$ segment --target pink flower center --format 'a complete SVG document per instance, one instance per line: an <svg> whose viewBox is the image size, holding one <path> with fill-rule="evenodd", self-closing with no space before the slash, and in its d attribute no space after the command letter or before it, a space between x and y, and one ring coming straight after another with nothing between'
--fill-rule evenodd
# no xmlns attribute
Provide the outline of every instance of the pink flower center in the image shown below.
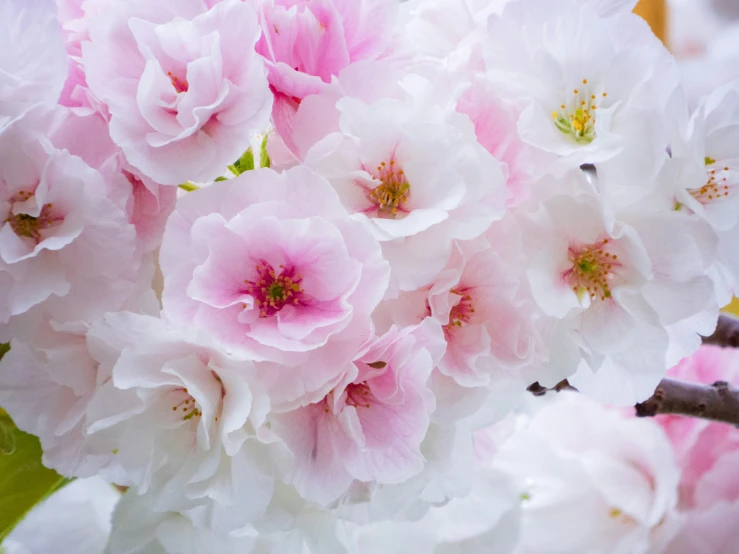
<svg viewBox="0 0 739 554"><path fill-rule="evenodd" d="M472 315L476 311L474 310L471 297L465 290L453 289L450 292L460 296L461 297L458 303L451 308L449 316L449 323L445 326L447 329L451 329L455 327L461 327L466 324L470 323Z"/></svg>
<svg viewBox="0 0 739 554"><path fill-rule="evenodd" d="M57 223L61 221L61 218L56 218L51 214L52 204L48 203L42 207L40 214L36 217L22 213L9 216L6 220L15 234L20 237L30 238L34 240L38 243L42 240L41 231L52 227ZM32 197L32 193L21 191L18 193L20 201L25 201Z"/></svg>
<svg viewBox="0 0 739 554"><path fill-rule="evenodd" d="M410 192L410 185L407 180L403 170L395 170L395 161L391 160L389 163L383 162L377 167L377 174L372 176L382 183L369 192L369 198L377 207L378 213L393 217L397 215L398 210L406 211L403 205L408 199Z"/></svg>
<svg viewBox="0 0 739 554"><path fill-rule="evenodd" d="M709 169L716 164L716 160L709 157L705 157L705 165L709 168L707 172L708 180L705 185L699 188L689 189L689 193L699 202L704 205L708 204L729 196L729 185L728 181L729 171L729 167L717 168Z"/></svg>
<svg viewBox="0 0 739 554"><path fill-rule="evenodd" d="M189 87L188 83L187 83L186 79L181 80L176 76L171 73L173 72L168 72L167 75L170 78L172 85L177 93L187 92Z"/></svg>
<svg viewBox="0 0 739 554"><path fill-rule="evenodd" d="M578 296L586 294L593 300L597 298L604 300L611 297L611 286L615 275L614 271L623 266L618 261L617 255L609 253L606 249L610 240L606 239L591 245L582 246L578 248L570 247L568 256L573 266L565 272L564 277Z"/></svg>
<svg viewBox="0 0 739 554"><path fill-rule="evenodd" d="M244 283L248 285L246 292L254 298L260 311L259 317L263 318L271 316L278 312L287 304L298 305L305 291L301 288L302 274L295 275L294 267L287 269L282 265L278 266L282 270L278 276L272 265L263 260L256 266L257 276L256 281L245 280Z"/></svg>
<svg viewBox="0 0 739 554"><path fill-rule="evenodd" d="M346 404L358 408L370 408L369 398L371 395L371 391L366 382L358 384L351 384L346 387Z"/></svg>

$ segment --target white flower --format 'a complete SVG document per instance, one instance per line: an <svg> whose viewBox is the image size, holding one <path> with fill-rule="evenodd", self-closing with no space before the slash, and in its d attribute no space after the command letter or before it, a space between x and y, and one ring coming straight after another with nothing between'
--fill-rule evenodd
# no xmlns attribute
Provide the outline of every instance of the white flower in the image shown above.
<svg viewBox="0 0 739 554"><path fill-rule="evenodd" d="M562 392L554 400L544 399L526 427L514 433L493 457L493 466L518 478L523 511L521 550L529 554L658 554L672 535L679 473L669 441L658 424L649 420L628 419L608 410L581 394Z"/></svg>
<svg viewBox="0 0 739 554"><path fill-rule="evenodd" d="M104 554L200 554L210 552L221 554L249 554L254 541L252 536L244 532L222 533L198 526L182 514L175 512L159 512L153 508L148 497L138 495L133 489L122 497L113 515L113 529Z"/></svg>
<svg viewBox="0 0 739 554"><path fill-rule="evenodd" d="M678 83L674 62L641 18L600 2L577 3L572 0L527 0L508 3L502 15L489 18L488 37L484 52L488 76L509 98L517 100L524 109L518 123L521 139L551 155L551 169L557 172L587 163L618 173L639 164L645 177L652 177L662 161L659 155L667 144L661 113L665 100ZM541 164L539 170L546 170L549 164Z"/></svg>
<svg viewBox="0 0 739 554"><path fill-rule="evenodd" d="M388 89L386 97L377 97L375 92L364 93L354 73L345 74L340 81L349 93L338 101L329 97L323 102L314 101L301 106L295 119L305 125L321 116L332 118L338 113L338 128L313 145L305 156L305 163L327 177L347 209L357 219L367 223L383 247L383 254L391 266L393 287L400 290L413 290L428 283L443 266L451 252L453 239L469 240L478 236L503 215L506 194L503 173L497 161L477 142L471 122L439 99L431 82L417 75L408 75L397 86L392 79L394 72L389 66L367 66L368 75L362 75L360 81L372 81L373 74ZM296 137L302 131L296 123ZM333 90L324 95L336 95Z"/></svg>
<svg viewBox="0 0 739 554"><path fill-rule="evenodd" d="M57 19L55 0L37 0L30 2L23 0L4 0L0 6L0 132L37 105L50 108L57 102L67 75L67 58L60 25Z"/></svg>
<svg viewBox="0 0 739 554"><path fill-rule="evenodd" d="M734 246L736 234L739 230L739 80L720 88L704 99L688 120L686 102L681 94L674 94L667 109L672 121L671 157L660 176L660 192L668 206L702 220L713 229L718 241L718 249L712 274L716 280L719 303L725 305L739 288L739 263Z"/></svg>
<svg viewBox="0 0 739 554"><path fill-rule="evenodd" d="M33 508L3 541L4 554L40 554L52 552L56 554L98 554L103 551L111 530L111 516L120 496L113 486L100 478L96 477L87 479L79 479L67 485Z"/></svg>
<svg viewBox="0 0 739 554"><path fill-rule="evenodd" d="M65 476L90 477L114 464L113 455L93 455L87 450L83 428L85 411L95 390L97 377L97 363L88 355L84 332L57 332L42 328L36 330L35 340L29 344L12 339L9 350L0 361L0 404L11 416L20 429L39 437L44 453L42 462Z"/></svg>
<svg viewBox="0 0 739 554"><path fill-rule="evenodd" d="M543 201L534 219L536 226L526 231L532 261L527 272L533 296L556 330L544 331L556 355L551 360L553 381L572 375L577 364L576 349L584 358L578 385L605 401L627 405L647 398L667 370L668 331L672 326L687 325L686 333L706 330L705 326L687 320L705 311L717 315L711 280L706 275L700 241L693 236L689 218L672 210L662 213L639 206L613 212L582 175L571 173L562 182L546 181L566 193ZM618 186L612 182L599 180L598 186L605 188ZM586 367L596 374L592 378Z"/></svg>
<svg viewBox="0 0 739 554"><path fill-rule="evenodd" d="M259 448L254 437L269 408L268 400L251 381L255 370L249 362L236 362L209 347L207 340L190 331L169 327L159 319L127 313L108 314L103 322L93 325L88 334L91 353L101 364L100 384L87 409L85 428L89 450L115 456L130 484L136 485L139 494L149 495L152 507L158 511L175 510L188 512L200 525L229 530L241 527L263 512L272 494L272 481L262 473L257 463Z"/></svg>

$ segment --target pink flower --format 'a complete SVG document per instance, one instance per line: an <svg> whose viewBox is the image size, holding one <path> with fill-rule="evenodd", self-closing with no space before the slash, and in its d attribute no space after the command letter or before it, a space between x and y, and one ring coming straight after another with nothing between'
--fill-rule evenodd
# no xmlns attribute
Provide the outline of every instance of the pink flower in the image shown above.
<svg viewBox="0 0 739 554"><path fill-rule="evenodd" d="M136 0L129 2L112 4L89 22L90 41L81 45L87 80L92 91L107 107L110 113L110 134L114 142L121 147L129 162L146 176L162 184L179 184L187 180L206 181L218 176L249 147L251 136L266 127L271 106L271 99L261 58L250 48L258 40L259 30L256 15L249 6L237 0L223 2L206 11L202 2L196 0L156 2Z"/></svg>
<svg viewBox="0 0 739 554"><path fill-rule="evenodd" d="M54 125L50 132L50 138L55 146L83 159L91 167L99 171L105 178L109 196L126 214L130 223L136 227L137 251L141 253L149 252L158 247L162 237L166 220L174 208L177 192L175 187L160 185L142 175L127 162L121 151L111 140L108 133L108 125L99 114L79 115L73 110L61 108L57 110Z"/></svg>
<svg viewBox="0 0 739 554"><path fill-rule="evenodd" d="M656 419L666 431L673 445L677 459L682 471L680 483L680 508L685 512L686 522L683 529L667 550L666 554L730 554L735 550L737 537L736 524L739 517L739 429L726 424L681 416L660 416ZM706 345L671 369L667 375L677 379L708 384L717 381L727 381L735 385L739 383L739 355L735 349Z"/></svg>
<svg viewBox="0 0 739 554"><path fill-rule="evenodd" d="M456 110L468 115L475 126L475 131L478 141L500 162L506 174L506 187L508 191L507 205L514 206L527 198L529 192L528 187L533 171L534 155L528 145L518 137L517 124L519 114L495 94L494 86L479 77L460 98Z"/></svg>
<svg viewBox="0 0 739 554"><path fill-rule="evenodd" d="M397 0L251 0L259 13L263 33L256 46L257 51L265 58L269 72L269 82L279 95L299 99L317 92L344 68L357 61L376 59L386 50L394 33L395 18L397 10Z"/></svg>
<svg viewBox="0 0 739 554"><path fill-rule="evenodd" d="M732 504L720 502L713 505L704 510L694 512L689 514L680 531L662 554L734 554L739 540L739 503L736 502ZM734 469L739 461L734 460Z"/></svg>
<svg viewBox="0 0 739 554"><path fill-rule="evenodd" d="M425 384L430 373L443 353L445 345L440 326L430 319L416 327L407 327L401 331L394 327L388 333L374 341L358 358L344 377L321 401L293 411L273 416L272 429L289 447L295 458L292 481L300 494L310 500L324 504L331 502L345 492L353 480L390 484L403 482L422 470L424 459L419 449L429 424L429 415L434 407L434 397Z"/></svg>
<svg viewBox="0 0 739 554"><path fill-rule="evenodd" d="M731 426L700 419L677 416L661 416L657 419L664 428L673 444L682 469L681 488L681 505L687 509L700 505L706 506L731 491L728 486L723 490L712 489L710 474L723 457L739 454L739 430ZM739 383L739 356L735 349L704 345L694 354L684 360L668 372L669 377L687 381L708 384L718 381L728 381L734 384ZM739 487L734 496L731 500L739 500Z"/></svg>
<svg viewBox="0 0 739 554"><path fill-rule="evenodd" d="M89 41L89 26L90 20L108 8L111 4L110 0L57 0L58 17L62 27L68 59L68 67L69 71L59 101L61 105L76 109L80 112L98 111L108 116L106 108L93 96L88 87L82 57L82 42Z"/></svg>
<svg viewBox="0 0 739 554"><path fill-rule="evenodd" d="M74 321L90 321L111 309L117 309L131 296L139 278L135 231L123 210L112 201L102 174L65 150L58 150L45 138L38 136L49 132L45 121L32 122L27 118L15 124L0 135L0 279L0 322L7 324L1 334L20 338L21 334L33 336L31 320L40 316L40 311L57 322Z"/></svg>
<svg viewBox="0 0 739 554"><path fill-rule="evenodd" d="M336 385L359 347L370 337L369 315L386 291L389 270L377 243L363 224L351 220L326 180L303 166L279 174L267 169L250 171L233 180L219 183L184 196L168 222L160 254L165 283L163 297L164 315L170 319L190 323L205 329L230 348L264 363L263 370L273 402L315 402Z"/></svg>
<svg viewBox="0 0 739 554"><path fill-rule="evenodd" d="M67 61L60 26L56 16L56 5L54 0L38 0L30 3L25 0L6 0L0 6L0 69L0 131L27 113L33 107L42 105L50 108L58 101L67 73Z"/></svg>
<svg viewBox="0 0 739 554"><path fill-rule="evenodd" d="M448 262L430 284L415 291L401 293L398 297L384 301L372 316L379 330L392 325L414 325L426 318L433 318L442 325L447 346L446 353L438 365L432 381L434 392L450 400L453 396L452 391L457 389L459 407L468 414L474 398L482 401L484 389L497 393L498 405L508 405L533 382L539 380L540 358L543 348L535 327L537 312L520 273L525 261L518 238L508 220L495 223L488 233L473 241L456 241Z"/></svg>
<svg viewBox="0 0 739 554"><path fill-rule="evenodd" d="M429 314L443 325L448 347L445 355L438 367L440 371L464 386L475 386L494 383L523 368L531 361L535 346L535 336L530 315L532 311L518 294L519 282L514 272L495 251L495 247L483 239L470 243L461 243L456 246L445 269L441 272L428 291L427 302ZM529 385L520 374L522 389Z"/></svg>

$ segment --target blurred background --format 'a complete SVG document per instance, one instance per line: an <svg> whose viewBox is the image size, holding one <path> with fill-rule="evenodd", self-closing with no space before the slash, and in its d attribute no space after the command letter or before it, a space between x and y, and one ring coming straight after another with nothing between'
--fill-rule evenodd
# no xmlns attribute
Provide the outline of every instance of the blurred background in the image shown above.
<svg viewBox="0 0 739 554"><path fill-rule="evenodd" d="M739 77L739 0L641 0L635 10L648 21L658 36L663 40L678 59L688 98L694 106L701 96L710 92L718 86Z"/></svg>
<svg viewBox="0 0 739 554"><path fill-rule="evenodd" d="M717 87L739 77L739 0L641 0L635 11L649 22L652 28L677 58L687 96L694 107L703 95L707 94ZM725 310L739 316L739 300L735 299Z"/></svg>

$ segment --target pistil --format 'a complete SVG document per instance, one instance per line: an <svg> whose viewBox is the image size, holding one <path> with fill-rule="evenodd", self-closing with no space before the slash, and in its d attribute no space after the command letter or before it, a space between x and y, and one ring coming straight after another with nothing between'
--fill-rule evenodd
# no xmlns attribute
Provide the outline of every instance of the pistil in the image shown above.
<svg viewBox="0 0 739 554"><path fill-rule="evenodd" d="M563 133L572 135L576 142L582 144L588 144L596 138L595 124L599 98L597 94L589 92L588 79L582 79L582 88L576 88L572 91L574 96L569 105L564 103L560 105L559 109L552 112L552 116L555 126ZM607 96L607 92L602 92L599 97L604 100Z"/></svg>
<svg viewBox="0 0 739 554"><path fill-rule="evenodd" d="M369 192L369 196L372 201L377 207L378 212L388 216L395 217L399 211L405 211L404 205L408 200L410 193L410 185L405 175L403 170L396 170L395 165L395 161L391 160L389 163L383 162L377 167L377 173L374 177L382 183Z"/></svg>
<svg viewBox="0 0 739 554"><path fill-rule="evenodd" d="M568 257L573 266L565 272L564 277L578 296L588 295L591 301L598 299L604 301L612 296L611 288L617 272L621 265L616 254L608 252L609 238L590 245L578 247L570 247Z"/></svg>
<svg viewBox="0 0 739 554"><path fill-rule="evenodd" d="M243 281L247 286L246 293L253 297L260 311L260 318L265 318L273 315L280 311L287 304L299 305L302 297L305 292L301 287L302 275L296 274L294 268L287 268L283 265L279 265L280 273L278 274L271 265L263 260L256 266L257 277L254 281L248 280Z"/></svg>

